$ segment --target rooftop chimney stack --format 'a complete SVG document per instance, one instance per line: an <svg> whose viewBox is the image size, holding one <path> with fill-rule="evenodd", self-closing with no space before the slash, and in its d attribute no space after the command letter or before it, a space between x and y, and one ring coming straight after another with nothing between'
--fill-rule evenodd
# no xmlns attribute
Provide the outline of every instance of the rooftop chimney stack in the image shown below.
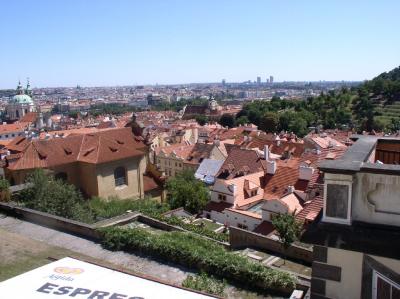
<svg viewBox="0 0 400 299"><path fill-rule="evenodd" d="M272 174L272 175L276 173L277 168L276 161L274 160L266 160L267 168L267 174Z"/></svg>
<svg viewBox="0 0 400 299"><path fill-rule="evenodd" d="M301 180L305 180L310 181L312 177L314 172L314 168L309 166L304 165L300 165L299 170L299 179Z"/></svg>
<svg viewBox="0 0 400 299"><path fill-rule="evenodd" d="M264 148L264 158L267 162L269 159L269 149L268 145L265 145Z"/></svg>
<svg viewBox="0 0 400 299"><path fill-rule="evenodd" d="M295 189L294 186L290 185L287 187L287 192L290 194L294 192Z"/></svg>

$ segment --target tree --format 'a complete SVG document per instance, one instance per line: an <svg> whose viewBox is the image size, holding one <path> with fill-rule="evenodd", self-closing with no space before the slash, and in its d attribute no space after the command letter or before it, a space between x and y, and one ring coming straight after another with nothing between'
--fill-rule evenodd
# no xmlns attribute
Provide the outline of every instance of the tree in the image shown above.
<svg viewBox="0 0 400 299"><path fill-rule="evenodd" d="M88 208L80 192L73 186L61 180L57 180L50 175L46 175L43 169L37 169L28 177L27 182L30 186L30 187L21 191L19 198L27 207L52 214L57 216L84 221L90 221L92 218Z"/></svg>
<svg viewBox="0 0 400 299"><path fill-rule="evenodd" d="M207 116L203 115L196 115L195 119L199 125L204 126L208 121L208 120Z"/></svg>
<svg viewBox="0 0 400 299"><path fill-rule="evenodd" d="M278 233L284 252L286 252L293 242L295 242L299 238L302 228L302 224L295 219L294 213L292 214L279 214L273 217L272 224ZM285 264L285 258L284 261Z"/></svg>
<svg viewBox="0 0 400 299"><path fill-rule="evenodd" d="M219 124L225 127L227 127L231 128L235 126L235 118L230 114L223 114L220 119L219 122Z"/></svg>
<svg viewBox="0 0 400 299"><path fill-rule="evenodd" d="M248 118L246 117L248 116L240 116L240 117L236 119L236 125L242 125L249 124L250 122Z"/></svg>
<svg viewBox="0 0 400 299"><path fill-rule="evenodd" d="M203 209L207 203L209 199L209 192L204 183L196 179L195 179L193 171L188 170L184 170L175 176L168 179L166 184L167 196L167 200L169 204L172 209L182 207L186 210L192 213L197 213Z"/></svg>
<svg viewBox="0 0 400 299"><path fill-rule="evenodd" d="M268 112L264 114L260 121L259 129L264 131L268 133L273 133L277 131L278 130L279 120L277 113L272 112Z"/></svg>
<svg viewBox="0 0 400 299"><path fill-rule="evenodd" d="M299 137L303 137L308 134L308 129L306 120L297 115L290 121L288 130L291 132L292 132L298 136Z"/></svg>

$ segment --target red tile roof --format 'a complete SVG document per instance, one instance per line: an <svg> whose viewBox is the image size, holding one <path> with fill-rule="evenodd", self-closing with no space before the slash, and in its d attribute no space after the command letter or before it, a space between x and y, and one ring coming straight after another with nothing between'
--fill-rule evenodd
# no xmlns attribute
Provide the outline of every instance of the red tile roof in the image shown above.
<svg viewBox="0 0 400 299"><path fill-rule="evenodd" d="M233 205L229 203L223 202L219 202L209 201L205 207L204 210L207 211L213 211L220 212L220 213L224 210L232 207Z"/></svg>
<svg viewBox="0 0 400 299"><path fill-rule="evenodd" d="M306 202L304 206L302 211L295 216L296 220L297 220L301 222L312 222L318 215L322 209L323 207L323 200L322 196L318 196L308 202Z"/></svg>
<svg viewBox="0 0 400 299"><path fill-rule="evenodd" d="M17 161L10 161L8 168L14 170L21 169L44 168L75 162L83 162L96 164L128 158L136 156L142 156L146 147L143 142L139 141L134 138L130 128L122 128L120 129L110 130L89 134L71 136L64 138L58 138L47 140L31 140L21 152L22 156Z"/></svg>
<svg viewBox="0 0 400 299"><path fill-rule="evenodd" d="M38 114L37 112L29 112L25 114L19 121L21 122L32 123L36 122L36 121Z"/></svg>
<svg viewBox="0 0 400 299"><path fill-rule="evenodd" d="M310 181L300 180L299 177L299 171L298 167L294 168L289 167L285 167L281 166L283 167L278 167L276 173L272 175L273 174L266 174L264 182L265 187L264 190L264 199L280 198L288 192L288 186L294 186L295 190L305 191Z"/></svg>
<svg viewBox="0 0 400 299"><path fill-rule="evenodd" d="M144 191L147 192L158 188L159 187L154 178L148 175L143 175L143 179Z"/></svg>
<svg viewBox="0 0 400 299"><path fill-rule="evenodd" d="M265 170L265 161L260 157L256 151L244 149L232 148L229 152L228 156L221 167L220 172L216 175L220 178L231 179L238 176L243 175L254 173Z"/></svg>
<svg viewBox="0 0 400 299"><path fill-rule="evenodd" d="M292 157L299 157L303 154L305 147L303 143L284 141L274 141L261 139L260 137L256 137L248 141L243 144L246 148L257 148L263 150L266 144L268 145L270 152L278 155L282 155L286 152L290 152Z"/></svg>
<svg viewBox="0 0 400 299"><path fill-rule="evenodd" d="M267 221L263 221L255 228L253 232L264 235L268 235L269 234L275 230L271 222Z"/></svg>
<svg viewBox="0 0 400 299"><path fill-rule="evenodd" d="M19 122L19 123L8 124L4 124L0 125L0 134L5 134L9 133L22 132L26 130L28 128L29 124L25 122L23 123Z"/></svg>

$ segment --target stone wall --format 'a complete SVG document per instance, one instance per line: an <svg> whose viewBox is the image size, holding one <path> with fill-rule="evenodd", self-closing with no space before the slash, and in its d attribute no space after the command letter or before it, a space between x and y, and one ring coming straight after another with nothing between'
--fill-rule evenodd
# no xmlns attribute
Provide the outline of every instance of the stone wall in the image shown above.
<svg viewBox="0 0 400 299"><path fill-rule="evenodd" d="M168 231L185 231L185 230L177 226L174 226L158 220L141 214L142 215L139 215L137 220L150 226L153 227L163 230Z"/></svg>
<svg viewBox="0 0 400 299"><path fill-rule="evenodd" d="M65 232L80 236L86 238L94 240L99 240L101 235L96 231L94 226L84 223L56 216L46 213L30 209L29 208L19 207L11 203L0 203L0 210L5 212L8 214L27 221L31 222L54 229Z"/></svg>
<svg viewBox="0 0 400 299"><path fill-rule="evenodd" d="M283 254L287 257L311 263L313 259L313 253L312 249L303 248L297 245L293 245L284 253L280 242L276 240L271 239L266 236L245 230L239 228L233 227L229 227L230 242L231 248L240 248L251 247L268 250L276 253Z"/></svg>

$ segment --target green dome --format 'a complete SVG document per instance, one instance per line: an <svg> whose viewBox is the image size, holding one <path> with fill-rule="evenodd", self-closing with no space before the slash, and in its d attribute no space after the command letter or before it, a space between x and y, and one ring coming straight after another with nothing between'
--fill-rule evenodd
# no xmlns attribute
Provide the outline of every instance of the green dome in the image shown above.
<svg viewBox="0 0 400 299"><path fill-rule="evenodd" d="M33 104L33 102L30 96L25 94L19 94L14 96L13 96L10 102L10 103L19 104Z"/></svg>

